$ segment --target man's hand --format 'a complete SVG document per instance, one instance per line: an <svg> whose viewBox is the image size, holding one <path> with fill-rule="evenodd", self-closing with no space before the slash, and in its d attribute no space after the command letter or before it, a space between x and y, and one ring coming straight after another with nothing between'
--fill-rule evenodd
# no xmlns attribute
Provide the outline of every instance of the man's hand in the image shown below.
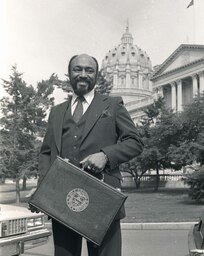
<svg viewBox="0 0 204 256"><path fill-rule="evenodd" d="M33 214L34 212L38 213L41 211L34 206L29 204L28 210L29 209Z"/></svg>
<svg viewBox="0 0 204 256"><path fill-rule="evenodd" d="M97 173L102 172L105 167L108 160L106 155L102 152L100 152L88 156L79 163L82 164L82 165L84 169L87 169L95 173Z"/></svg>

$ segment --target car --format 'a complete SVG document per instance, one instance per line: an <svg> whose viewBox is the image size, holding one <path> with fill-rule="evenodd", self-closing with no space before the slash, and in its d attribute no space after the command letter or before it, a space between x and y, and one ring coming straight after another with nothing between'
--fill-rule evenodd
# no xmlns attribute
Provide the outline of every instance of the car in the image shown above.
<svg viewBox="0 0 204 256"><path fill-rule="evenodd" d="M204 256L204 212L203 212L200 218L200 221L193 226L189 232L188 237L188 241L189 255L192 256Z"/></svg>
<svg viewBox="0 0 204 256"><path fill-rule="evenodd" d="M15 256L19 255L23 253L25 249L29 249L43 244L47 242L51 234L50 230L45 227L45 215L42 213L33 213L29 210L24 207L5 204L0 204L0 256Z"/></svg>

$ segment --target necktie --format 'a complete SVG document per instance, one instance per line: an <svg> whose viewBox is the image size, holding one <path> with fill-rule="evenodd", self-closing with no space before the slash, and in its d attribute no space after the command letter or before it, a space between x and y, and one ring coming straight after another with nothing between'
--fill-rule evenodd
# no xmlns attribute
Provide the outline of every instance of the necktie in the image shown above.
<svg viewBox="0 0 204 256"><path fill-rule="evenodd" d="M83 96L78 96L76 100L77 101L78 101L75 109L73 114L73 118L76 123L78 123L78 122L82 116L83 114L83 106L82 104L85 99Z"/></svg>

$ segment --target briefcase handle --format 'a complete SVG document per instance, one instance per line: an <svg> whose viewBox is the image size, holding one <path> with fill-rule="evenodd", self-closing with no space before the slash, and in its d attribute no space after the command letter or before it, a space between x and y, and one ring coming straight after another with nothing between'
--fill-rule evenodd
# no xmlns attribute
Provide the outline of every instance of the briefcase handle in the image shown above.
<svg viewBox="0 0 204 256"><path fill-rule="evenodd" d="M101 174L101 177L97 176L97 173L96 174L96 175L93 174L95 173L91 171L91 167L90 169L88 168L85 169L83 166L80 168L81 170L88 173L97 178L101 181L104 182L104 172L102 172L98 173L100 176ZM71 161L67 158L63 158L63 160L69 163Z"/></svg>

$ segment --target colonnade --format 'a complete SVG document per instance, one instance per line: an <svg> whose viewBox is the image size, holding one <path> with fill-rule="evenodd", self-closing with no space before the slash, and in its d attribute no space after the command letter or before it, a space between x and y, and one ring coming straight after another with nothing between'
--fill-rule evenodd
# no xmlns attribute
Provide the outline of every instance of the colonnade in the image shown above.
<svg viewBox="0 0 204 256"><path fill-rule="evenodd" d="M142 89L151 90L151 84L148 76L146 76L142 73L140 72L133 74L132 73L130 69L126 69L126 70L124 73L124 75L118 73L121 73L117 70L114 70L113 75L113 84L114 88L135 88Z"/></svg>
<svg viewBox="0 0 204 256"><path fill-rule="evenodd" d="M184 84L183 83L184 79L189 78L187 77L184 78L170 82L168 85L170 85L171 91L171 108L175 111L182 111L183 109L184 102L183 101L183 93L184 87L183 89ZM192 82L192 97L194 97L204 92L204 71L203 71L190 75ZM157 93L161 96L163 97L164 95L164 87L167 85L164 85L157 87Z"/></svg>

